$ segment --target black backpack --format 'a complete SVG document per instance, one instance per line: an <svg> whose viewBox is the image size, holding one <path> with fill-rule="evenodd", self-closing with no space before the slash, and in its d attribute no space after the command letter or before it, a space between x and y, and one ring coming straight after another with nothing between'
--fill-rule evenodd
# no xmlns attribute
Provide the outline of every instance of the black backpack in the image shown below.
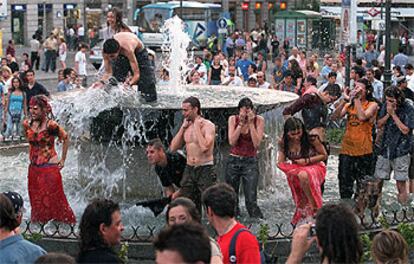
<svg viewBox="0 0 414 264"><path fill-rule="evenodd" d="M236 244L238 236L240 233L245 231L250 233L253 234L247 229L244 228L237 230L235 234L233 236L230 243L229 254L229 260L231 264L235 264L237 263L236 252ZM269 255L262 250L259 243L260 255L260 260L261 258L260 264L272 264L277 262L277 258Z"/></svg>

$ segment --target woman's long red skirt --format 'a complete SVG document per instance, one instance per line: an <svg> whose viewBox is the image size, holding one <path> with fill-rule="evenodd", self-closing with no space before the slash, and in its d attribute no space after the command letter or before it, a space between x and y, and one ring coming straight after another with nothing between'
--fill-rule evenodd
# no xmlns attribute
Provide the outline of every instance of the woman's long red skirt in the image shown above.
<svg viewBox="0 0 414 264"><path fill-rule="evenodd" d="M280 169L286 174L289 186L291 190L292 194L296 207L295 213L292 219L291 223L295 225L298 224L299 221L313 218L315 211L302 188L298 176L299 172L304 171L308 174L309 185L312 197L315 202L318 210L322 206L323 202L321 190L321 186L325 178L326 172L326 165L322 162L304 166L296 164L282 163L278 164L279 169Z"/></svg>
<svg viewBox="0 0 414 264"><path fill-rule="evenodd" d="M31 206L31 221L36 222L45 223L51 220L71 224L76 223L76 219L72 210L69 205L63 190L62 178L59 167L54 164L40 166L30 165L28 175L28 187Z"/></svg>

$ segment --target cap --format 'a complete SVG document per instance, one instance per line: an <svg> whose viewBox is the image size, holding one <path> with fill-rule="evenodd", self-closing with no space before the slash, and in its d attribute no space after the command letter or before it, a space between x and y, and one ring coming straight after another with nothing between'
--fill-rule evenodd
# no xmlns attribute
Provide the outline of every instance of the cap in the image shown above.
<svg viewBox="0 0 414 264"><path fill-rule="evenodd" d="M397 84L401 84L402 83L407 82L406 77L405 76L401 76L396 79Z"/></svg>
<svg viewBox="0 0 414 264"><path fill-rule="evenodd" d="M12 203L16 214L17 214L21 211L25 212L24 211L23 203L23 199L21 195L15 192L8 191L10 192L3 192L4 195L7 196Z"/></svg>

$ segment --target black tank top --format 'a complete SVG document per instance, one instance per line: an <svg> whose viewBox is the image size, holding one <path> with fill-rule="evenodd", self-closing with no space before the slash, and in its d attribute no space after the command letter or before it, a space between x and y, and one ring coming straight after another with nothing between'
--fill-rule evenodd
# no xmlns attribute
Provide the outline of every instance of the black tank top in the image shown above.
<svg viewBox="0 0 414 264"><path fill-rule="evenodd" d="M211 67L211 80L215 80L220 81L221 79L222 66L220 65L217 69L213 67L213 64Z"/></svg>

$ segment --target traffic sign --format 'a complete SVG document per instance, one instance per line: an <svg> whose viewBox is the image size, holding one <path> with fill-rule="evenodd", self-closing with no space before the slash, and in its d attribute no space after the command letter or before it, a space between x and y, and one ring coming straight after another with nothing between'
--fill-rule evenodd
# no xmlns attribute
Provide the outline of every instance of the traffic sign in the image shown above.
<svg viewBox="0 0 414 264"><path fill-rule="evenodd" d="M219 34L227 34L228 32L227 28L219 28L218 31Z"/></svg>
<svg viewBox="0 0 414 264"><path fill-rule="evenodd" d="M217 22L217 27L220 29L226 29L227 27L227 20L224 18L222 17L218 19Z"/></svg>

